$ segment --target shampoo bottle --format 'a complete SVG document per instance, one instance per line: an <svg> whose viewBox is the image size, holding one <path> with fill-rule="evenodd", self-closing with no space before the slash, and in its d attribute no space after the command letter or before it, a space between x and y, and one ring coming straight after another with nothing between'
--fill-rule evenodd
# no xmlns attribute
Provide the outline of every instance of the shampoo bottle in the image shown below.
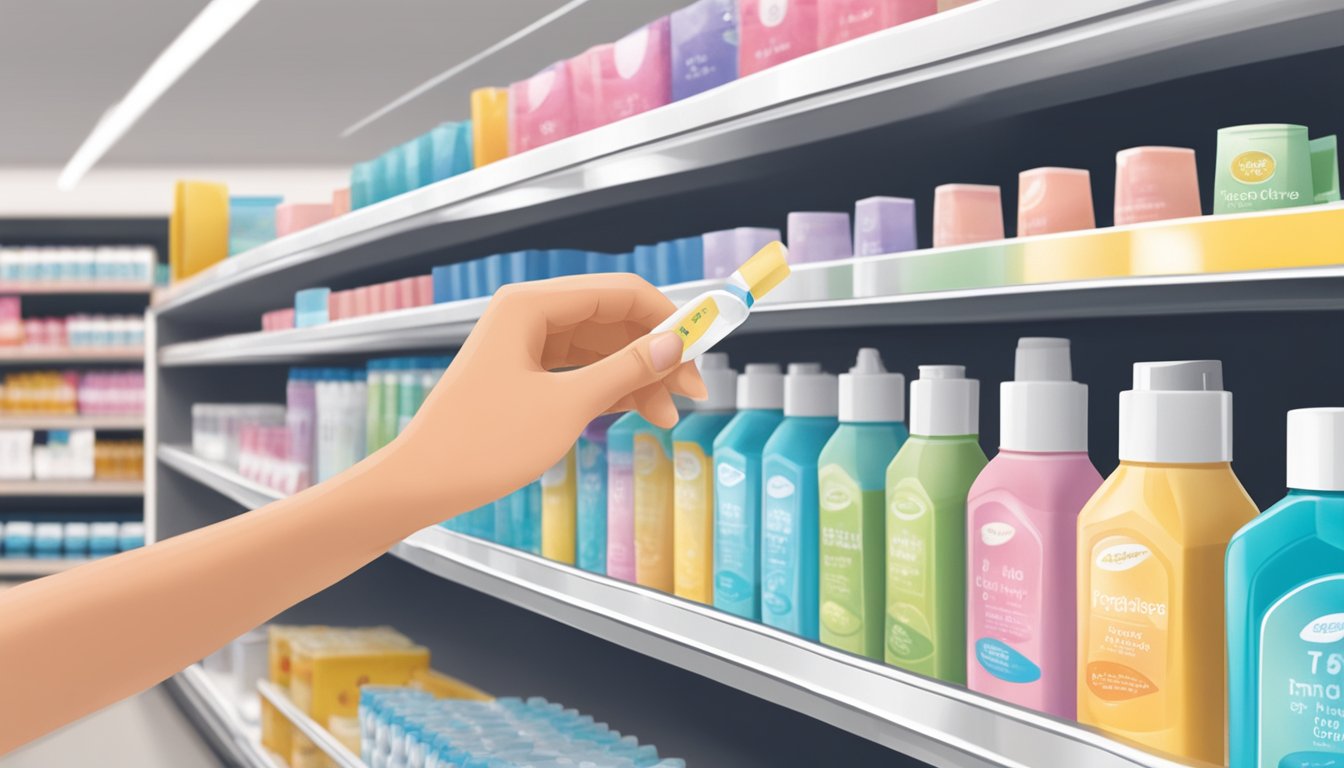
<svg viewBox="0 0 1344 768"><path fill-rule="evenodd" d="M837 427L838 398L836 376L824 372L817 363L790 363L785 381L784 419L765 444L762 457L761 582L762 622L814 641L818 639L818 460L822 449Z"/></svg>
<svg viewBox="0 0 1344 768"><path fill-rule="evenodd" d="M903 374L886 372L877 349L860 349L855 367L839 377L839 426L822 450L819 460L819 529L820 537L819 590L820 640L825 644L881 661L882 657L885 545L884 492L886 468L909 436L905 424L905 380Z"/></svg>
<svg viewBox="0 0 1344 768"><path fill-rule="evenodd" d="M1133 390L1120 393L1119 465L1080 513L1078 532L1078 720L1156 749L1189 759L1223 764L1225 692L1224 557L1231 535L1256 515L1257 509L1232 471L1232 396L1222 388L1221 364L1217 360L1135 363Z"/></svg>
<svg viewBox="0 0 1344 768"><path fill-rule="evenodd" d="M713 601L716 608L747 619L760 620L760 531L763 448L783 418L784 378L778 364L748 364L737 382L737 413L714 440L714 576Z"/></svg>
<svg viewBox="0 0 1344 768"><path fill-rule="evenodd" d="M634 534L634 432L638 426L652 426L635 411L630 411L616 420L607 431L607 554L606 569L609 576L631 582L636 580Z"/></svg>
<svg viewBox="0 0 1344 768"><path fill-rule="evenodd" d="M589 424L580 436L576 450L577 480L577 509L576 562L579 568L602 575L607 572L607 532L608 474L607 445L609 429L619 417L613 414L599 417Z"/></svg>
<svg viewBox="0 0 1344 768"><path fill-rule="evenodd" d="M673 451L671 431L642 420L633 430L634 463L633 468L634 511L633 516L635 582L641 585L667 592L673 590Z"/></svg>
<svg viewBox="0 0 1344 768"><path fill-rule="evenodd" d="M734 416L737 373L729 367L726 353L708 353L699 358L699 368L708 392L708 399L694 404L691 411L672 432L674 455L674 591L677 596L707 604L713 601L713 528L714 496L713 447L716 437Z"/></svg>
<svg viewBox="0 0 1344 768"><path fill-rule="evenodd" d="M1344 709L1340 702L1340 685L1344 667L1344 408L1314 408L1289 411L1287 421L1287 496L1235 534L1228 548L1226 573L1229 668L1230 768L1344 765Z"/></svg>
<svg viewBox="0 0 1344 768"><path fill-rule="evenodd" d="M577 511L576 450L572 447L559 462L544 473L540 481L542 498L541 533L541 553L544 557L571 565L576 562L577 522Z"/></svg>
<svg viewBox="0 0 1344 768"><path fill-rule="evenodd" d="M965 651L966 501L970 486L987 461L978 441L979 381L965 378L963 365L926 365L919 368L920 378L911 383L911 436L888 466L886 477L886 584L885 657L887 663L955 683L965 683Z"/></svg>
<svg viewBox="0 0 1344 768"><path fill-rule="evenodd" d="M1018 341L1014 381L1001 383L1000 451L975 480L967 499L968 593L967 681L970 689L1065 719L1073 719L1076 711L1075 631L1076 543L1078 513L1103 481L1087 455L1087 386L1073 381L1068 339L1024 338Z"/></svg>

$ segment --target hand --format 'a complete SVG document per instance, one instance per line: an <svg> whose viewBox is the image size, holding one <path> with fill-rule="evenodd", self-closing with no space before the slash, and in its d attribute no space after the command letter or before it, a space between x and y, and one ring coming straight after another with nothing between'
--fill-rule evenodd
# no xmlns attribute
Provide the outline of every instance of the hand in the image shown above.
<svg viewBox="0 0 1344 768"><path fill-rule="evenodd" d="M431 461L422 470L454 484L451 497L471 500L460 512L496 499L534 480L563 457L589 422L604 413L637 409L651 423L670 428L679 419L671 394L701 399L707 394L694 363L680 363L684 343L672 332L649 337L649 331L675 311L676 306L653 286L635 275L614 274L562 278L508 285L497 292L458 355L397 443L412 447L411 454Z"/></svg>

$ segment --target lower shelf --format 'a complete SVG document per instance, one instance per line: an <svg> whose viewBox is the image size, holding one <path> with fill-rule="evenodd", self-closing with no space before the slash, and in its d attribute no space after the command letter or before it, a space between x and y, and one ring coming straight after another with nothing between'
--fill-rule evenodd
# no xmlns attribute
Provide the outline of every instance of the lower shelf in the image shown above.
<svg viewBox="0 0 1344 768"><path fill-rule="evenodd" d="M0 558L0 579L17 579L34 578L58 573L91 561L91 558L53 558L49 559L29 558Z"/></svg>
<svg viewBox="0 0 1344 768"><path fill-rule="evenodd" d="M232 764L246 768L285 768L284 763L260 745L260 727L244 721L239 715L237 698L229 694L227 684L217 679L198 664L187 667L168 681L179 702L187 713L212 740L217 748L224 752Z"/></svg>
<svg viewBox="0 0 1344 768"><path fill-rule="evenodd" d="M1090 768L1173 768L1192 764L1161 757L1080 726L1021 709L974 693L836 650L672 596L583 571L519 551L434 527L420 531L393 547L392 554L427 571L631 649L810 716L930 764L950 768L1001 766L1086 766ZM228 469L203 463L183 447L161 446L157 455L164 464L251 508L281 495L263 491Z"/></svg>
<svg viewBox="0 0 1344 768"><path fill-rule="evenodd" d="M138 497L143 495L144 483L139 480L127 481L101 480L2 480L0 484L0 497Z"/></svg>
<svg viewBox="0 0 1344 768"><path fill-rule="evenodd" d="M258 681L258 691L262 697L272 704L295 728L305 736L339 768L367 768L366 764L320 725L295 705L286 692L268 681Z"/></svg>

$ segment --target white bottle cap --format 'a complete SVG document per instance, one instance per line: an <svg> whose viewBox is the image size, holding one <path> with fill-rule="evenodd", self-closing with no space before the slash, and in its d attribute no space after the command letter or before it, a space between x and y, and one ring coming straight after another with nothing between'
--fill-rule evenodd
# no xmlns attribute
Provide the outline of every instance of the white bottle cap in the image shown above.
<svg viewBox="0 0 1344 768"><path fill-rule="evenodd" d="M1223 390L1221 362L1216 360L1135 363L1133 371L1133 389L1120 393L1119 458L1123 461L1162 463L1197 463L1230 462L1232 458L1232 393Z"/></svg>
<svg viewBox="0 0 1344 768"><path fill-rule="evenodd" d="M737 409L742 410L754 409L763 410L781 410L784 404L784 377L779 365L771 363L750 363L745 366L744 373L737 378Z"/></svg>
<svg viewBox="0 0 1344 768"><path fill-rule="evenodd" d="M707 399L693 403L693 411L733 411L736 405L738 373L729 366L728 354L722 353L706 353L698 358L697 364L708 393Z"/></svg>
<svg viewBox="0 0 1344 768"><path fill-rule="evenodd" d="M1087 452L1087 387L1072 380L1069 339L1024 337L1017 344L1014 381L1001 383L1000 446L1003 450L1032 452Z"/></svg>
<svg viewBox="0 0 1344 768"><path fill-rule="evenodd" d="M784 416L803 417L836 417L838 408L838 393L836 376L823 371L819 363L790 363L784 383Z"/></svg>
<svg viewBox="0 0 1344 768"><path fill-rule="evenodd" d="M1287 488L1320 491L1344 491L1344 408L1312 408L1289 410L1287 417Z"/></svg>
<svg viewBox="0 0 1344 768"><path fill-rule="evenodd" d="M978 407L979 393L978 380L965 378L965 367L958 365L920 365L919 378L911 383L910 403L911 407L910 430L912 434L923 436L954 436L978 434Z"/></svg>
<svg viewBox="0 0 1344 768"><path fill-rule="evenodd" d="M856 364L850 371L839 376L839 420L845 422L902 422L905 415L905 380L903 374L886 372L878 350L874 348L861 348L858 353Z"/></svg>

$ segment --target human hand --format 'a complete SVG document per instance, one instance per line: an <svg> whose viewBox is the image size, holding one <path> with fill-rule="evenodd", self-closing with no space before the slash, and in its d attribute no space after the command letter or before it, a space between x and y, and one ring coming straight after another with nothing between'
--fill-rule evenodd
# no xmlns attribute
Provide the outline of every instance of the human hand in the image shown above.
<svg viewBox="0 0 1344 768"><path fill-rule="evenodd" d="M565 455L589 421L604 413L636 409L652 423L670 428L678 419L672 393L702 399L707 393L694 363L680 363L684 343L672 332L650 336L648 331L675 311L676 306L648 282L634 275L614 274L562 278L504 286L495 295L460 352L397 443L420 461L430 461L422 470L431 479L448 479L453 500L466 499L459 512L496 499L534 480Z"/></svg>

